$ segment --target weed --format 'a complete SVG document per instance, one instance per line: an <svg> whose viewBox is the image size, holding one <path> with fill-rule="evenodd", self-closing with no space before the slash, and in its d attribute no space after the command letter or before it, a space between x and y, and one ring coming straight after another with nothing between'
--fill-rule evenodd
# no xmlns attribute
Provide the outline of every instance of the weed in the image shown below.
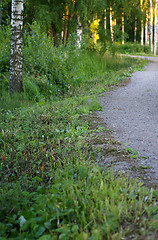
<svg viewBox="0 0 158 240"><path fill-rule="evenodd" d="M101 109L95 94L105 91L112 85L116 85L127 77L127 68L132 65L140 63L140 61L121 57L102 56L95 53L91 54L83 51L79 55L72 46L54 48L51 41L41 34L36 24L32 29L34 34L30 35L25 41L24 52L24 93L10 98L7 91L7 82L2 81L3 89L1 98L0 123L0 177L1 181L0 194L0 239L63 239L116 239L127 238L135 231L134 238L138 236L147 236L156 233L158 224L157 215L158 208L157 203L158 194L156 190L146 188L135 181L115 174L97 166L95 152L91 145L86 140L87 136L93 138L95 129L91 129L88 121L83 121L82 116ZM133 150L129 149L129 153L136 154ZM3 72L3 77L7 77L7 73Z"/></svg>
<svg viewBox="0 0 158 240"><path fill-rule="evenodd" d="M140 165L139 168L140 169L151 169L151 167L149 166Z"/></svg>
<svg viewBox="0 0 158 240"><path fill-rule="evenodd" d="M133 155L138 155L138 152L135 150L131 148L127 148L127 152Z"/></svg>

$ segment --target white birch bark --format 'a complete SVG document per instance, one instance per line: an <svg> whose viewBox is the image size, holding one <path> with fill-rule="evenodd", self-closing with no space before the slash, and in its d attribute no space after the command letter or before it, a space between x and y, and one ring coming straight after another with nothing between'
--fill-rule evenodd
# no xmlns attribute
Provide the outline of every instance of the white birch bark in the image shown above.
<svg viewBox="0 0 158 240"><path fill-rule="evenodd" d="M157 47L157 0L155 0L155 4L154 13L155 17L154 22L154 55L156 55Z"/></svg>
<svg viewBox="0 0 158 240"><path fill-rule="evenodd" d="M146 16L145 29L145 46L149 45L148 34L148 19L149 19L148 15L148 11L146 11Z"/></svg>
<svg viewBox="0 0 158 240"><path fill-rule="evenodd" d="M22 76L22 63L23 59L22 58L23 38L22 34L23 24L23 0L12 0L12 4L11 23L11 48L10 67L10 91L11 95L15 92L21 92L23 91Z"/></svg>
<svg viewBox="0 0 158 240"><path fill-rule="evenodd" d="M141 19L141 45L144 45L144 28L143 19ZM142 12L143 1L144 0L140 0L141 10Z"/></svg>
<svg viewBox="0 0 158 240"><path fill-rule="evenodd" d="M106 35L107 23L107 19L106 12L106 8L104 11L104 27L105 33Z"/></svg>
<svg viewBox="0 0 158 240"><path fill-rule="evenodd" d="M124 46L124 12L122 12L122 43Z"/></svg>
<svg viewBox="0 0 158 240"><path fill-rule="evenodd" d="M150 17L149 32L150 44L150 48L152 54L153 52L153 11L152 0L150 0Z"/></svg>
<svg viewBox="0 0 158 240"><path fill-rule="evenodd" d="M77 45L79 49L81 48L81 44L83 31L82 26L80 19L80 17L78 14L77 19Z"/></svg>
<svg viewBox="0 0 158 240"><path fill-rule="evenodd" d="M114 37L113 28L113 14L112 7L110 7L110 27L111 39L112 43L114 41Z"/></svg>

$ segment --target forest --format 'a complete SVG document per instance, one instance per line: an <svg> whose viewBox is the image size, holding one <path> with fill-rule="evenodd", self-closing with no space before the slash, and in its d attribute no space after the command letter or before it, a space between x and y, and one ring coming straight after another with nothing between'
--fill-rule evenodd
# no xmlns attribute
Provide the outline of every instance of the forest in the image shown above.
<svg viewBox="0 0 158 240"><path fill-rule="evenodd" d="M124 172L116 172L108 169L97 161L101 154L99 145L104 141L108 146L107 154L117 154L121 157L130 159L135 158L137 154L134 150L122 148L119 143L114 141L111 130L99 124L95 114L96 111L103 111L99 99L100 95L105 95L111 90L126 82L135 71L142 71L148 61L142 59L129 57L129 55L157 56L157 0L34 0L0 0L0 182L0 240L11 239L67 240L71 239L84 240L158 239L158 187L145 184L141 178L131 178ZM115 143L118 148L113 148Z"/></svg>

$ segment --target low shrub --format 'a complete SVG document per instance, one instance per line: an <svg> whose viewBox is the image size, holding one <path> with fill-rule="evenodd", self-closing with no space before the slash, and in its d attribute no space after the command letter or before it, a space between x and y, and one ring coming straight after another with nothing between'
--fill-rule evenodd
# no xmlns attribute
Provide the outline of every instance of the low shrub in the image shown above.
<svg viewBox="0 0 158 240"><path fill-rule="evenodd" d="M112 47L115 49L115 52L126 54L133 54L142 53L149 54L151 53L150 48L150 46L147 46L136 43L126 43L123 45L119 43L114 43Z"/></svg>
<svg viewBox="0 0 158 240"><path fill-rule="evenodd" d="M62 44L57 47L54 47L53 40L47 37L45 33L41 33L40 27L35 23L31 26L31 33L25 36L24 55L24 70L31 75L35 75L35 80L39 88L40 92L46 96L44 97L50 97L48 96L54 93L58 94L58 90L63 92L67 90L72 77L71 75L71 71L73 60L76 55L73 46L70 50L70 44L66 47ZM54 92L53 90L54 87Z"/></svg>

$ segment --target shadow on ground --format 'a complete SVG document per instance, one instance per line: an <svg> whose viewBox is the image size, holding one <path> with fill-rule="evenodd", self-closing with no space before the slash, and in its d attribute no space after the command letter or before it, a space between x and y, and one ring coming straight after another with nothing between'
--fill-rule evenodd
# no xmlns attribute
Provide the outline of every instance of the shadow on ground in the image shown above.
<svg viewBox="0 0 158 240"><path fill-rule="evenodd" d="M142 163L144 158L137 153L134 149L131 149L127 148L119 142L114 140L113 131L109 129L108 130L104 121L99 117L98 117L96 113L94 113L88 116L82 116L83 120L89 121L91 126L91 129L95 131L87 137L87 143L92 146L93 149L96 154L96 163L100 166L104 168L107 168L108 171L112 170L119 173L127 175L132 178L136 178L139 181L143 182L144 185L150 187L157 188L157 184L152 177L152 170L144 165Z"/></svg>

